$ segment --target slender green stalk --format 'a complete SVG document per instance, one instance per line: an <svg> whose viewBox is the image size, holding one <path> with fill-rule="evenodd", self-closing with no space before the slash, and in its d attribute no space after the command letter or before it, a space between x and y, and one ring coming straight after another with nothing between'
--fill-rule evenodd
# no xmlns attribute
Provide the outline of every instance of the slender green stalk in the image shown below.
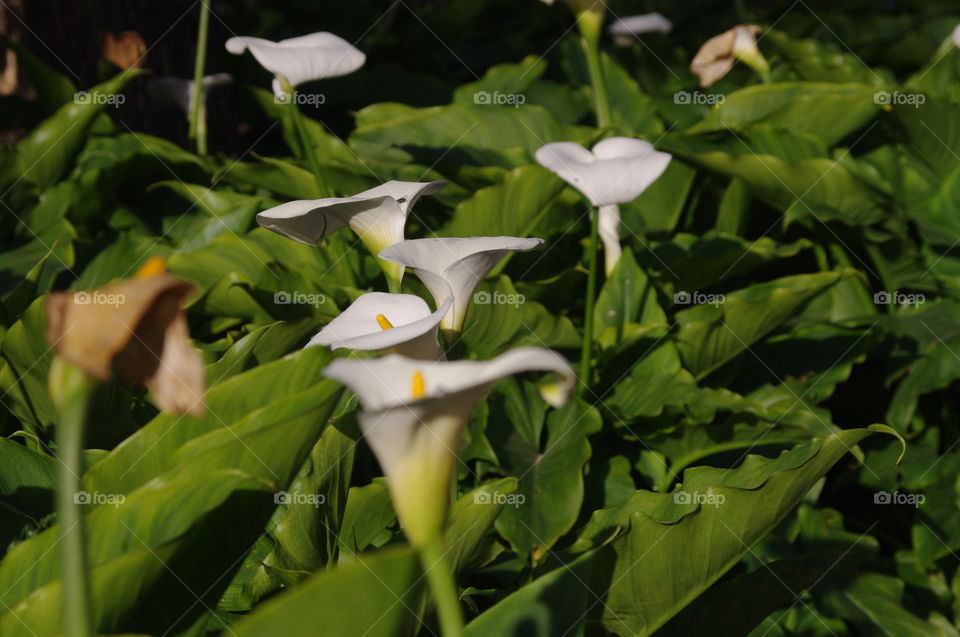
<svg viewBox="0 0 960 637"><path fill-rule="evenodd" d="M84 502L77 498L81 491L82 459L82 448L86 415L93 388L92 384L82 371L56 358L50 377L51 393L57 405L59 416L56 431L57 452L60 460L57 470L56 510L60 533L62 600L62 630L65 637L89 637L94 633L89 604L89 584L85 546L83 515Z"/></svg>
<svg viewBox="0 0 960 637"><path fill-rule="evenodd" d="M465 637L464 622L453 572L445 555L442 538L438 536L432 540L419 547L420 559L437 608L441 631L443 637Z"/></svg>
<svg viewBox="0 0 960 637"><path fill-rule="evenodd" d="M300 141L303 152L317 185L320 198L328 196L328 192L320 172L319 165L314 147L309 135L296 98L296 91L286 78L278 75L277 77L282 89L289 98L289 105L295 129Z"/></svg>
<svg viewBox="0 0 960 637"><path fill-rule="evenodd" d="M578 23L581 34L581 44L586 57L590 79L593 88L594 106L598 126L602 128L611 125L612 118L606 90L606 85L599 48L600 33L602 26L603 16L592 11L585 11L578 15Z"/></svg>
<svg viewBox="0 0 960 637"><path fill-rule="evenodd" d="M210 8L207 0L200 0L200 12L194 70L192 101L190 115L189 137L197 152L202 156L206 155L207 150L206 137L206 110L202 103L202 80L204 75Z"/></svg>
<svg viewBox="0 0 960 637"><path fill-rule="evenodd" d="M584 329L581 352L579 395L583 396L583 391L589 386L593 338L594 320L594 310L596 293L597 245L599 241L598 233L599 209L593 209L591 213L591 234L588 249L588 276L585 303Z"/></svg>

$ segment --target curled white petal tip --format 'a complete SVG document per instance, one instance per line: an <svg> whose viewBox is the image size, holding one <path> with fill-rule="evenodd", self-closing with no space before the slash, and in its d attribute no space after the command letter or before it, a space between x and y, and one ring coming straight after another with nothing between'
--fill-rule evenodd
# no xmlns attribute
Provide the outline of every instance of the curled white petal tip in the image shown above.
<svg viewBox="0 0 960 637"><path fill-rule="evenodd" d="M954 44L958 47L960 47L960 23L955 28L952 33L952 39Z"/></svg>
<svg viewBox="0 0 960 637"><path fill-rule="evenodd" d="M407 217L413 205L423 194L432 194L443 188L447 182L442 181L420 182L390 181L351 197L291 201L258 213L256 218L259 225L298 242L308 245L317 245L327 236L348 225L361 237L375 254L384 247L403 240L403 231Z"/></svg>
<svg viewBox="0 0 960 637"><path fill-rule="evenodd" d="M631 16L617 19L608 27L608 31L611 35L618 36L637 36L649 33L669 33L673 26L671 22L661 14L655 12L646 14Z"/></svg>
<svg viewBox="0 0 960 637"><path fill-rule="evenodd" d="M763 30L758 25L739 25L727 31L711 38L704 43L691 62L690 69L699 79L701 87L708 87L726 75L732 68L737 58L760 72L768 70L767 62L758 49L755 36Z"/></svg>
<svg viewBox="0 0 960 637"><path fill-rule="evenodd" d="M402 241L380 251L379 258L411 268L429 290L438 304L450 294L454 297L453 307L441 323L442 328L458 332L461 328L475 288L500 261L511 252L533 250L543 243L542 238L496 237L443 238L428 238Z"/></svg>
<svg viewBox="0 0 960 637"><path fill-rule="evenodd" d="M275 42L261 38L245 36L232 37L226 41L225 46L228 52L238 55L249 50L263 67L275 75L284 77L294 87L306 82L345 75L354 72L365 64L365 55L350 43L340 37L328 32L318 32L307 35Z"/></svg>
<svg viewBox="0 0 960 637"><path fill-rule="evenodd" d="M306 347L322 345L329 346L333 349L346 348L365 351L395 350L411 358L437 360L441 355L437 338L439 324L451 307L453 300L451 295L434 313L420 297L414 295L373 292L362 295L310 340Z"/></svg>
<svg viewBox="0 0 960 637"><path fill-rule="evenodd" d="M595 145L592 152L574 142L558 142L547 144L536 151L535 156L539 163L559 176L586 196L594 206L628 203L640 195L664 173L671 159L671 155L657 150L647 141L623 137L613 137L604 140Z"/></svg>

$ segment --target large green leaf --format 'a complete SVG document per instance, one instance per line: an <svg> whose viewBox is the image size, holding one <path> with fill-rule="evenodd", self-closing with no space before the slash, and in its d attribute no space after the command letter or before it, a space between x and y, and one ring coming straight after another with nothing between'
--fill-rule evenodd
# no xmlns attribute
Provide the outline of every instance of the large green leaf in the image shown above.
<svg viewBox="0 0 960 637"><path fill-rule="evenodd" d="M728 94L710 113L709 118L686 130L691 133L721 130L729 128L740 129L753 123L763 123L799 134L815 135L831 146L862 126L872 118L879 108L875 100L877 87L860 84L844 84L821 82L790 82L753 86Z"/></svg>
<svg viewBox="0 0 960 637"><path fill-rule="evenodd" d="M698 377L703 377L741 353L790 318L810 300L845 278L852 275L854 271L839 271L786 277L730 293L714 304L698 305L678 312L676 318L679 328L676 339L685 367Z"/></svg>
<svg viewBox="0 0 960 637"><path fill-rule="evenodd" d="M683 482L669 495L640 490L621 506L596 512L575 547L584 550L596 547L619 528L624 532L602 554L602 566L595 564L593 576L594 587L605 592L603 603L594 605L591 620L619 635L643 636L651 634L731 568L797 504L802 496L849 450L874 431L897 435L888 426L874 425L867 429L848 430L803 444L772 459L749 455L737 469L698 467L686 471Z"/></svg>
<svg viewBox="0 0 960 637"><path fill-rule="evenodd" d="M296 588L267 602L230 630L236 637L258 637L264 635L284 635L288 637L314 637L320 631L334 635L366 635L370 637L394 637L405 633L417 620L411 609L416 607L419 593L420 571L416 555L406 547L396 547L317 574Z"/></svg>

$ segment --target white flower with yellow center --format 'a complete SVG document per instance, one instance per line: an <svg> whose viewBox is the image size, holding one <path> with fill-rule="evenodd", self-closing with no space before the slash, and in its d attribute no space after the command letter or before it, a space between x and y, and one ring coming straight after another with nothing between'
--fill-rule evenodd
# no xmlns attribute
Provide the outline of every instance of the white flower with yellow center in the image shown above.
<svg viewBox="0 0 960 637"><path fill-rule="evenodd" d="M498 263L511 252L532 250L543 243L541 238L496 237L444 238L428 238L402 241L379 252L380 258L408 267L418 276L431 293L439 306L451 292L454 298L452 310L441 320L441 327L450 339L454 338L461 330L475 288Z"/></svg>
<svg viewBox="0 0 960 637"><path fill-rule="evenodd" d="M279 78L283 79L294 87L306 82L345 75L354 72L365 63L365 55L347 41L329 32L319 32L275 42L261 38L245 36L233 37L226 41L225 46L230 53L241 56L248 49L264 68L274 74L273 89L275 95L282 96L286 93Z"/></svg>
<svg viewBox="0 0 960 637"><path fill-rule="evenodd" d="M574 375L566 360L555 352L542 348L526 347L512 350L490 361L425 362L394 355L378 359L338 359L325 368L324 375L346 385L357 394L362 408L359 414L359 424L387 479L398 518L410 542L417 547L427 543L441 532L449 498L448 489L463 434L473 409L495 382L510 375L528 371L555 372L559 378L540 392L553 407L565 402L574 383Z"/></svg>
<svg viewBox="0 0 960 637"><path fill-rule="evenodd" d="M259 225L306 245L319 245L325 237L347 226L357 234L371 253L377 258L390 284L391 291L398 291L404 270L403 266L378 258L380 250L404 240L404 229L409 212L420 196L437 192L446 185L446 181L418 182L390 181L351 197L292 201L261 212L256 216ZM439 306L445 297L438 300Z"/></svg>
<svg viewBox="0 0 960 637"><path fill-rule="evenodd" d="M424 300L415 295L374 292L361 295L345 310L308 342L307 346L326 345L333 349L344 348L366 351L393 352L413 359L438 360L443 357L438 341L438 331L441 319L448 313L453 301L452 296L448 296L444 303L433 313Z"/></svg>
<svg viewBox="0 0 960 637"><path fill-rule="evenodd" d="M597 143L591 151L576 143L570 142L550 143L538 149L535 155L538 162L576 188L595 206L599 208L598 230L604 249L606 272L610 274L619 259L621 252L619 237L620 215L618 204L627 203L635 199L663 174L671 160L671 154L658 151L647 141L623 137L612 137Z"/></svg>

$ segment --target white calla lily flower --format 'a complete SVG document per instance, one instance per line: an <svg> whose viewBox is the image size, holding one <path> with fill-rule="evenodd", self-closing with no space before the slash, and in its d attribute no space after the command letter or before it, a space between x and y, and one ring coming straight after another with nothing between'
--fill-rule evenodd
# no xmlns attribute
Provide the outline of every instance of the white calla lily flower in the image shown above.
<svg viewBox="0 0 960 637"><path fill-rule="evenodd" d="M441 322L441 327L451 340L460 332L475 288L498 263L511 252L532 250L544 243L541 238L495 237L445 238L428 238L402 241L381 251L380 258L410 268L418 276L431 293L438 305L452 292L454 299L452 309Z"/></svg>
<svg viewBox="0 0 960 637"><path fill-rule="evenodd" d="M327 366L323 375L346 385L357 394L362 408L359 414L359 426L386 476L398 518L410 542L417 547L427 543L441 532L449 498L448 488L464 432L473 409L496 381L517 373L529 371L555 372L560 378L541 394L555 407L566 402L574 383L574 375L567 361L557 353L543 348L527 347L512 350L490 361L416 361L395 354L378 359L338 359Z"/></svg>
<svg viewBox="0 0 960 637"><path fill-rule="evenodd" d="M454 299L450 295L436 311L432 313L426 302L417 295L374 292L361 295L345 310L309 341L306 347L321 345L329 346L333 349L346 348L355 350L393 352L413 359L438 360L443 357L438 341L439 324L452 305Z"/></svg>
<svg viewBox="0 0 960 637"><path fill-rule="evenodd" d="M536 151L535 157L539 163L559 176L586 196L594 206L599 208L598 230L604 246L606 273L610 273L617 262L621 253L619 237L620 219L618 204L627 203L635 199L663 174L672 158L670 154L658 151L647 141L622 137L612 137L597 143L591 151L574 142L559 142L547 144Z"/></svg>
<svg viewBox="0 0 960 637"><path fill-rule="evenodd" d="M351 197L291 201L261 212L256 216L259 225L305 245L316 246L327 236L347 226L353 229L380 264L393 290L399 291L399 285L404 269L402 265L385 261L377 256L384 248L403 241L406 221L412 207L422 195L435 193L447 185L446 181L418 182L390 181ZM442 305L443 297L436 302Z"/></svg>
<svg viewBox="0 0 960 637"><path fill-rule="evenodd" d="M148 91L151 97L165 99L177 105L188 116L191 110L194 93L194 81L175 77L162 77L151 80L148 85ZM204 76L201 81L201 107L206 103L208 94L211 89L230 84L234 79L229 73L218 73L211 75Z"/></svg>
<svg viewBox="0 0 960 637"><path fill-rule="evenodd" d="M757 46L756 37L762 30L758 25L739 25L712 38L703 44L691 63L690 70L699 78L701 87L708 87L726 75L732 68L736 60L742 61L756 71L766 80L769 76L769 65Z"/></svg>
<svg viewBox="0 0 960 637"><path fill-rule="evenodd" d="M646 14L631 16L617 19L607 28L607 32L614 37L615 43L619 46L628 46L639 36L649 33L660 33L665 34L670 32L673 26L671 22L661 14L655 12Z"/></svg>
<svg viewBox="0 0 960 637"><path fill-rule="evenodd" d="M263 67L275 75L272 87L275 95L281 96L286 93L279 78L284 78L293 88L306 82L345 75L353 72L363 66L366 58L362 52L345 40L329 32L319 32L283 40L276 42L256 37L242 36L229 38L224 45L231 54L239 55L249 50Z"/></svg>

